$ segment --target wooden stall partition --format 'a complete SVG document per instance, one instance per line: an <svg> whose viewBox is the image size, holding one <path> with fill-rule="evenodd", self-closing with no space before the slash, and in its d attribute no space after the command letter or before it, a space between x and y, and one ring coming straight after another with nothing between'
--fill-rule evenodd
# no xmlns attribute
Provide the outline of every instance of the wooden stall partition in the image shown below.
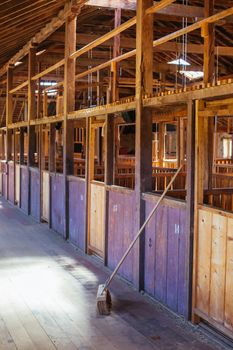
<svg viewBox="0 0 233 350"><path fill-rule="evenodd" d="M187 305L188 299L188 292L189 282L187 278L189 266L186 258L189 254L188 249L188 236L186 218L186 203L182 201L165 198L145 230L145 291L153 297L161 302L177 313L181 314L187 318L189 306ZM147 217L160 197L148 194L144 194L143 197L145 201L146 209L146 215Z"/></svg>
<svg viewBox="0 0 233 350"><path fill-rule="evenodd" d="M42 171L42 187L41 192L42 196L41 201L41 219L44 221L49 222L50 212L50 176L48 171Z"/></svg>
<svg viewBox="0 0 233 350"><path fill-rule="evenodd" d="M51 174L50 178L51 182L50 209L50 224L51 228L60 234L65 237L65 198L64 183L64 179L63 175L59 174Z"/></svg>
<svg viewBox="0 0 233 350"><path fill-rule="evenodd" d="M29 167L30 179L30 215L35 219L40 222L40 172L38 168Z"/></svg>
<svg viewBox="0 0 233 350"><path fill-rule="evenodd" d="M9 161L8 164L8 199L13 205L15 201L15 185L14 168L14 163L13 161Z"/></svg>
<svg viewBox="0 0 233 350"><path fill-rule="evenodd" d="M89 251L95 253L103 258L104 256L105 229L105 187L104 183L99 183L93 180L90 186L90 190L89 197L90 201L89 206L89 230L88 245Z"/></svg>
<svg viewBox="0 0 233 350"><path fill-rule="evenodd" d="M29 212L29 174L27 166L20 165L20 207L24 213L25 212L28 216Z"/></svg>
<svg viewBox="0 0 233 350"><path fill-rule="evenodd" d="M135 234L134 226L135 202L135 196L134 191L127 189L119 188L115 186L109 186L107 190L109 195L108 206L108 217L107 248L107 266L113 270L123 255L133 239ZM126 259L119 271L119 275L135 285L137 285L136 279L138 275L139 258L138 253L138 249L133 249L133 250Z"/></svg>
<svg viewBox="0 0 233 350"><path fill-rule="evenodd" d="M233 339L233 214L222 211L205 206L198 206L197 246L196 265L196 271L194 313L201 318L205 320L210 324Z"/></svg>
<svg viewBox="0 0 233 350"><path fill-rule="evenodd" d="M2 161L1 162L1 166L2 182L2 195L6 200L7 198L7 164L5 160L4 160Z"/></svg>
<svg viewBox="0 0 233 350"><path fill-rule="evenodd" d="M2 197L3 193L3 188L2 183L3 175L1 171L1 168L0 171L0 193Z"/></svg>
<svg viewBox="0 0 233 350"><path fill-rule="evenodd" d="M72 176L68 176L69 200L69 237L70 241L76 245L80 249L85 253L86 240L85 227L86 207L85 184L85 179L80 178Z"/></svg>
<svg viewBox="0 0 233 350"><path fill-rule="evenodd" d="M19 207L20 201L20 166L21 165L17 164L15 166L15 205L16 203Z"/></svg>

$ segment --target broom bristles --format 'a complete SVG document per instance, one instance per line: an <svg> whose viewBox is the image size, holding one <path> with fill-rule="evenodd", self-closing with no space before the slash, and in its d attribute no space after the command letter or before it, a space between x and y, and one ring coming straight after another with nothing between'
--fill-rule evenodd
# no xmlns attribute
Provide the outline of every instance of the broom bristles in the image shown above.
<svg viewBox="0 0 233 350"><path fill-rule="evenodd" d="M109 315L111 311L112 302L111 299L111 295L109 291L109 290L104 288L104 285L100 285L98 289L97 296L97 309L100 315Z"/></svg>

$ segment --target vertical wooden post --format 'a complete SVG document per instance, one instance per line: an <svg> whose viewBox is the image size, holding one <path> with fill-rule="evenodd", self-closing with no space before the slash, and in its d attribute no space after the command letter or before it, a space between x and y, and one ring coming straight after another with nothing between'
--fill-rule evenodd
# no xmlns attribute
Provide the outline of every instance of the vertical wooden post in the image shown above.
<svg viewBox="0 0 233 350"><path fill-rule="evenodd" d="M106 117L105 128L105 133L104 137L105 145L105 185L113 185L114 175L114 121L114 115L107 115ZM105 241L104 262L106 266L108 263L108 218L109 196L109 192L110 191L106 190L105 197L106 200L105 205Z"/></svg>
<svg viewBox="0 0 233 350"><path fill-rule="evenodd" d="M66 19L65 32L65 55L64 78L64 111L63 134L63 170L64 184L65 206L65 238L68 239L69 237L69 222L68 218L69 214L69 192L68 188L67 175L73 174L73 154L74 142L73 129L74 131L73 121L68 121L68 113L75 109L75 60L68 57L76 50L76 17Z"/></svg>
<svg viewBox="0 0 233 350"><path fill-rule="evenodd" d="M204 80L205 84L214 82L215 76L215 29L214 24L206 23L202 28L202 35L204 39ZM204 11L205 17L208 17L214 14L214 0L204 0Z"/></svg>
<svg viewBox="0 0 233 350"><path fill-rule="evenodd" d="M10 91L13 87L13 67L9 67L7 71L7 87L6 106L6 139L7 137L6 146L6 161L9 161L12 157L12 132L13 131L9 130L8 125L12 123L13 115L13 97Z"/></svg>
<svg viewBox="0 0 233 350"><path fill-rule="evenodd" d="M56 167L55 160L55 140L56 132L55 125L54 123L50 123L49 128L49 171L50 173L55 172L55 165Z"/></svg>
<svg viewBox="0 0 233 350"><path fill-rule="evenodd" d="M38 89L37 98L37 119L41 118L42 110L42 91L40 83L41 83L41 79L38 79L38 87L37 91ZM39 63L38 66L38 70L40 73L41 69L41 63Z"/></svg>
<svg viewBox="0 0 233 350"><path fill-rule="evenodd" d="M87 255L88 251L88 244L89 226L89 162L90 142L90 124L91 120L90 118L86 118L86 139L85 158L85 248L84 250Z"/></svg>
<svg viewBox="0 0 233 350"><path fill-rule="evenodd" d="M30 199L31 197L30 192L30 172L29 167L34 165L34 155L36 148L36 141L35 126L31 126L30 123L31 120L35 119L36 113L36 103L35 98L36 82L32 80L32 78L36 73L36 49L35 47L31 47L28 54L28 113L27 118L28 128L28 132L27 155L27 159L28 181L28 214L30 214L30 206L31 208Z"/></svg>
<svg viewBox="0 0 233 350"><path fill-rule="evenodd" d="M7 188L6 199L10 198L9 197L9 167L8 163L12 158L12 130L7 126L12 123L13 117L13 97L10 91L13 87L13 67L9 67L7 71L7 85L6 106L6 174Z"/></svg>
<svg viewBox="0 0 233 350"><path fill-rule="evenodd" d="M187 121L187 150L186 157L187 161L186 166L186 173L187 175L186 186L187 196L186 194L187 208L186 212L187 226L187 242L186 257L185 259L187 268L186 273L186 278L188 289L186 305L189 305L188 315L186 315L189 319L191 318L192 306L192 284L193 262L193 248L194 226L194 195L195 187L194 189L195 173L195 127L196 105L196 101L189 101L187 105L187 112L188 116Z"/></svg>
<svg viewBox="0 0 233 350"><path fill-rule="evenodd" d="M36 141L35 126L30 126L30 121L35 119L36 115L36 102L35 98L36 82L31 79L36 73L36 49L37 48L33 47L29 49L28 66L28 121L28 155L28 167L33 166L34 164L34 155L36 148Z"/></svg>
<svg viewBox="0 0 233 350"><path fill-rule="evenodd" d="M204 39L204 83L206 84L214 82L215 78L215 28L214 24L206 23L202 28L202 35ZM207 149L203 151L207 152L208 171L208 176L207 183L208 189L212 189L212 181L213 159L213 148L214 126L214 118L205 117L207 118L205 124L207 131L207 136L208 142ZM206 18L214 14L214 0L204 0L204 12Z"/></svg>
<svg viewBox="0 0 233 350"><path fill-rule="evenodd" d="M163 122L161 123L159 123L159 166L162 167L163 167L163 163L165 147L164 141L165 129L165 123Z"/></svg>
<svg viewBox="0 0 233 350"><path fill-rule="evenodd" d="M151 111L143 108L142 102L144 94L151 95L153 90L153 15L145 15L145 10L153 5L153 0L137 0L137 17L136 40L136 47L137 51L136 60L136 139L135 188L135 197L136 209L135 213L136 217L135 222L135 231L138 230L144 221L145 217L145 212L144 203L141 198L141 192L151 191L152 187L152 115ZM139 242L139 261L134 263L139 263L138 274L134 276L135 282L139 290L144 288L144 262L145 238L143 234Z"/></svg>
<svg viewBox="0 0 233 350"><path fill-rule="evenodd" d="M20 165L23 165L24 163L24 128L21 127L20 130L20 134L19 139L20 137L19 143L19 147L20 157L19 161Z"/></svg>

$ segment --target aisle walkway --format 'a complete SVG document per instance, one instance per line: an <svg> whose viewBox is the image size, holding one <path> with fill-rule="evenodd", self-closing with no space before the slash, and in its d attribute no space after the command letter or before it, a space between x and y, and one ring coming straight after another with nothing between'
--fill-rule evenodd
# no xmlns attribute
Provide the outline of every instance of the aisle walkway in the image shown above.
<svg viewBox="0 0 233 350"><path fill-rule="evenodd" d="M211 342L210 339L200 334L198 330L182 321L145 297L134 291L121 281L117 280L111 288L114 292L114 309L110 317L101 317L96 314L95 303L97 285L105 279L106 272L99 263L90 258L83 257L76 252L74 248L55 233L48 229L46 225L37 223L1 199L0 204L0 350L10 349L29 350L39 349L44 350L50 349L111 350L147 350L151 349L164 350L212 350L223 349L223 347Z"/></svg>

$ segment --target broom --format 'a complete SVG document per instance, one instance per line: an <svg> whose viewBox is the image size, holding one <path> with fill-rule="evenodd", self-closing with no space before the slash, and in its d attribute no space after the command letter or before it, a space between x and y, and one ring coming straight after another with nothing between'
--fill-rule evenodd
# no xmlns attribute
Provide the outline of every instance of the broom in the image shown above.
<svg viewBox="0 0 233 350"><path fill-rule="evenodd" d="M111 299L111 295L108 289L109 286L121 266L131 250L142 233L163 199L171 186L175 180L177 176L181 170L183 166L183 164L181 164L169 183L161 196L153 209L139 230L128 248L116 267L109 278L108 278L104 284L99 285L97 293L97 309L100 315L109 315L110 313L112 304Z"/></svg>

